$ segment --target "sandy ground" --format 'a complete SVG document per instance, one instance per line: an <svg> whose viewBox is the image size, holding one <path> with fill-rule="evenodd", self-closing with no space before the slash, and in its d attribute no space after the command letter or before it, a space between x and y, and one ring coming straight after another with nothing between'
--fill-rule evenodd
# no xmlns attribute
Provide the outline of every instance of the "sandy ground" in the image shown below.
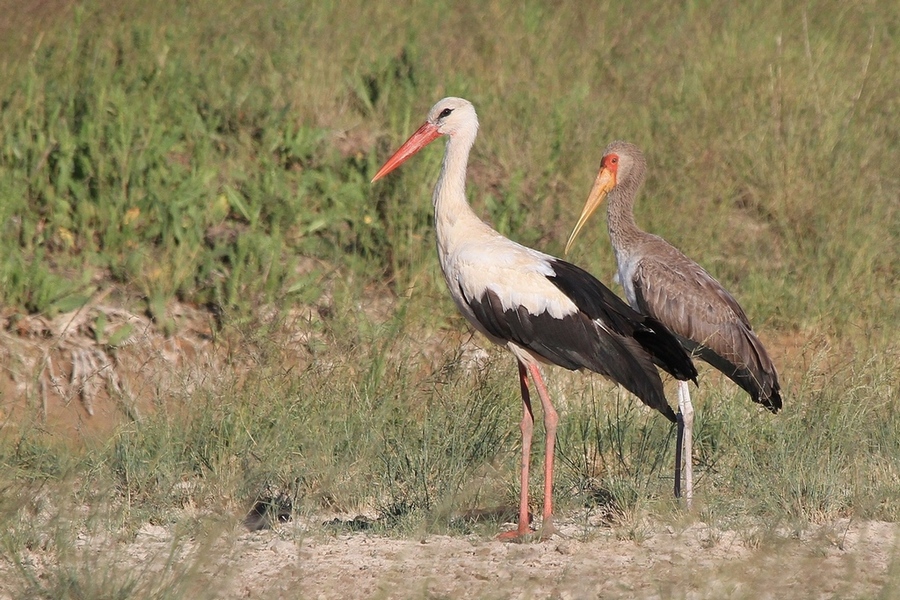
<svg viewBox="0 0 900 600"><path fill-rule="evenodd" d="M779 531L760 536L715 529L698 522L677 531L670 526L642 526L639 540L621 539L621 530L563 523L560 534L545 542L510 543L482 537L428 535L419 539L395 539L364 532L324 534L321 526L310 529L298 523L279 524L276 528L251 533L240 527L205 545L196 539L175 536L165 526L145 525L130 542L111 545L84 538L79 542L88 557L95 552L113 560L121 573L142 573L145 579L161 571L173 555L186 567L183 576L196 582L198 597L232 599L306 598L315 600L389 598L552 598L556 599L633 598L898 598L898 527L893 523L840 521L801 532ZM14 598L0 584L0 598Z"/></svg>
<svg viewBox="0 0 900 600"><path fill-rule="evenodd" d="M640 542L618 539L610 529L557 537L546 542L514 544L487 539L431 536L418 540L395 540L357 533L328 538L298 538L279 530L241 536L235 541L233 557L229 559L233 578L222 597L239 598L304 597L318 599L359 598L729 598L814 598L876 596L883 592L890 567L897 568L897 527L893 524L870 522L857 525L845 522L823 527L804 535L785 535L763 541L742 539L734 532L713 530L699 523L677 532L669 527L647 532Z"/></svg>

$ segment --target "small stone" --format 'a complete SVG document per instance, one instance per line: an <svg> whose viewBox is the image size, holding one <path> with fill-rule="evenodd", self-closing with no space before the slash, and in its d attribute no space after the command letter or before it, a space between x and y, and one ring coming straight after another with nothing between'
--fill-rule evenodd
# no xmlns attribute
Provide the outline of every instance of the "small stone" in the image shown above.
<svg viewBox="0 0 900 600"><path fill-rule="evenodd" d="M575 550L573 542L570 540L562 540L556 547L556 551L560 554L565 555L569 555L573 554Z"/></svg>

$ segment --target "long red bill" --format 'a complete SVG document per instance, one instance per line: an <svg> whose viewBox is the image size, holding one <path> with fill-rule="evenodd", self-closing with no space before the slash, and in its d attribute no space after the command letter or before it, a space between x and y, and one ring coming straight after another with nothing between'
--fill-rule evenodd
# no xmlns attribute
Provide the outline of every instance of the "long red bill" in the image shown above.
<svg viewBox="0 0 900 600"><path fill-rule="evenodd" d="M437 126L427 121L415 132L410 137L384 164L371 181L374 182L384 177L398 167L409 158L440 136Z"/></svg>

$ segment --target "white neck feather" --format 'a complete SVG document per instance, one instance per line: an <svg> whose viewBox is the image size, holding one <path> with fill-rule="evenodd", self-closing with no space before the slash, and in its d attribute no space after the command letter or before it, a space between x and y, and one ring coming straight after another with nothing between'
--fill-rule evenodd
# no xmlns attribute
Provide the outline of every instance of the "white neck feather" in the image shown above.
<svg viewBox="0 0 900 600"><path fill-rule="evenodd" d="M466 222L472 220L482 223L470 206L466 197L466 175L468 158L477 133L477 128L457 131L454 135L448 137L440 175L433 194L433 199L435 222L439 244L448 236L449 230L455 227L459 221Z"/></svg>

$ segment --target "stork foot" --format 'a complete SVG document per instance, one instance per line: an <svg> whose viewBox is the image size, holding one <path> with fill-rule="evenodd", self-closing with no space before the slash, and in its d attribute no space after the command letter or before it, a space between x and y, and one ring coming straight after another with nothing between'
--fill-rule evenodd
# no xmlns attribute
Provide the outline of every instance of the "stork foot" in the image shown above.
<svg viewBox="0 0 900 600"><path fill-rule="evenodd" d="M520 518L517 529L500 533L496 538L498 541L517 542L523 541L529 536L533 535L536 531L530 527L533 520L532 513L528 511L524 520Z"/></svg>
<svg viewBox="0 0 900 600"><path fill-rule="evenodd" d="M529 527L524 528L520 527L515 530L508 531L500 533L496 538L498 541L509 542L522 542L535 533L535 531Z"/></svg>

